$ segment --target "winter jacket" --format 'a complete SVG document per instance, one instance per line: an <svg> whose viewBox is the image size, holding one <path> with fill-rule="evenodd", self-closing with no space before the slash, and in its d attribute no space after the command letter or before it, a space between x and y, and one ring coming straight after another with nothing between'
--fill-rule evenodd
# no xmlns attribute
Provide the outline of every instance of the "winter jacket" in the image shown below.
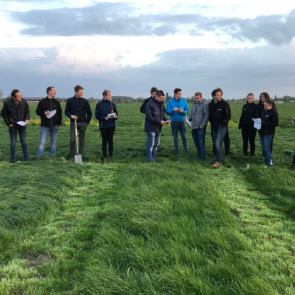
<svg viewBox="0 0 295 295"><path fill-rule="evenodd" d="M204 129L206 127L208 122L209 116L209 108L207 103L202 99L198 104L195 102L193 103L190 118L189 116L189 121L192 121L191 128L192 129L196 129L200 127L201 125Z"/></svg>
<svg viewBox="0 0 295 295"><path fill-rule="evenodd" d="M278 114L273 108L269 110L264 110L264 111L261 116L261 129L259 130L259 134L262 135L273 135L275 132L275 127L279 126L278 125Z"/></svg>
<svg viewBox="0 0 295 295"><path fill-rule="evenodd" d="M62 122L62 110L59 102L53 98L51 100L47 97L39 101L36 111L36 114L41 117L41 126L50 127L57 126L55 125L60 126ZM47 118L45 114L46 111L54 111L52 110L56 110L56 114L52 117L51 118Z"/></svg>
<svg viewBox="0 0 295 295"><path fill-rule="evenodd" d="M167 121L167 119L165 116L164 107L163 102L158 102L154 96L147 105L146 107L145 118L144 132L151 132L160 133L162 128L161 121Z"/></svg>
<svg viewBox="0 0 295 295"><path fill-rule="evenodd" d="M146 106L148 103L152 98L152 96L148 98L144 100L144 101L140 108L140 112L145 114L145 110ZM166 112L165 105L164 107L164 112Z"/></svg>
<svg viewBox="0 0 295 295"><path fill-rule="evenodd" d="M30 115L29 106L26 100L22 98L20 102L17 105L12 98L5 102L4 101L3 107L1 113L4 120L7 126L10 126L11 124L15 124L19 121L31 120L30 119Z"/></svg>
<svg viewBox="0 0 295 295"><path fill-rule="evenodd" d="M84 98L79 98L79 99L75 96L73 97L68 99L66 105L65 111L65 115L69 117L71 122L74 122L74 119L71 118L71 114L72 115L78 116L77 123L85 123L89 124L91 120L92 114L88 100ZM87 118L86 116L87 113Z"/></svg>
<svg viewBox="0 0 295 295"><path fill-rule="evenodd" d="M176 98L174 97L168 101L166 111L167 115L171 115L170 116L171 121L184 121L187 114L188 114L189 110L189 108L186 99L182 98L181 98L178 100L174 99ZM180 109L181 108L183 109L183 113L179 113L175 111L173 111L174 107L175 109L176 107Z"/></svg>
<svg viewBox="0 0 295 295"><path fill-rule="evenodd" d="M108 100L101 100L103 101L98 102L96 106L95 116L98 121L99 119L99 125L100 129L103 128L115 127L115 120L117 120L117 118L108 118L108 120L105 120L105 116L106 117L111 113L115 113L118 115L116 107L116 105L112 102ZM111 107L112 104L112 109Z"/></svg>
<svg viewBox="0 0 295 295"><path fill-rule="evenodd" d="M228 128L228 123L231 117L231 113L230 106L225 100L217 101L219 102L215 103L213 98L209 104L209 121L211 124L211 129L214 130L218 129L218 127L224 127Z"/></svg>
<svg viewBox="0 0 295 295"><path fill-rule="evenodd" d="M254 125L254 120L253 122L252 118L260 118L260 112L259 108L256 104L252 103L248 103L244 105L242 109L242 112L239 123L239 129L241 129L243 127L253 127Z"/></svg>

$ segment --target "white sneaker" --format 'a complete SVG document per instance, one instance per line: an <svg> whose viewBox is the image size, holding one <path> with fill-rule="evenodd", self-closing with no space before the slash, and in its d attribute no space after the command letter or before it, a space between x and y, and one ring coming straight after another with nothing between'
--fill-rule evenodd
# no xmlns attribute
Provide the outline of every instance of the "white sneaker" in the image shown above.
<svg viewBox="0 0 295 295"><path fill-rule="evenodd" d="M273 163L271 159L270 165L273 165Z"/></svg>

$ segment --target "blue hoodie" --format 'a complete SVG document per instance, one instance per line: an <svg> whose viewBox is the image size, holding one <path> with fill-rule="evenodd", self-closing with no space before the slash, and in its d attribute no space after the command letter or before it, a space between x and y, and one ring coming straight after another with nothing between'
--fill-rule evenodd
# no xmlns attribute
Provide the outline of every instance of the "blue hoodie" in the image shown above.
<svg viewBox="0 0 295 295"><path fill-rule="evenodd" d="M175 98L174 96L173 98L168 101L166 111L167 115L170 115L170 119L173 121L183 121L185 120L185 116L188 114L189 110L189 108L186 99L182 98L180 98L178 102ZM175 109L176 107L180 109L181 108L183 109L183 113L179 113L175 111L173 111L174 107Z"/></svg>

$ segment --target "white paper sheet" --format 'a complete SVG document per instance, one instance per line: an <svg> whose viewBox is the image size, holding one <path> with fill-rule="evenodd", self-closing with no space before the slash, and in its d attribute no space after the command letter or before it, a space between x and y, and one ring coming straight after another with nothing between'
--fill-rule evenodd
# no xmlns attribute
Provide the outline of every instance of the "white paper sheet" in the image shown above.
<svg viewBox="0 0 295 295"><path fill-rule="evenodd" d="M191 123L188 119L186 115L186 120L187 124L189 124L190 127L191 125Z"/></svg>
<svg viewBox="0 0 295 295"><path fill-rule="evenodd" d="M110 115L109 113L107 117L110 118L114 118L112 117L116 116L116 113L110 113Z"/></svg>
<svg viewBox="0 0 295 295"><path fill-rule="evenodd" d="M261 118L252 118L252 119L254 122L254 128L258 129L259 131L261 128Z"/></svg>
<svg viewBox="0 0 295 295"><path fill-rule="evenodd" d="M21 126L27 126L25 125L29 124L24 121L18 121L17 124Z"/></svg>
<svg viewBox="0 0 295 295"><path fill-rule="evenodd" d="M46 116L47 118L51 118L56 114L56 110L50 111L47 110L48 114L49 113L51 114Z"/></svg>

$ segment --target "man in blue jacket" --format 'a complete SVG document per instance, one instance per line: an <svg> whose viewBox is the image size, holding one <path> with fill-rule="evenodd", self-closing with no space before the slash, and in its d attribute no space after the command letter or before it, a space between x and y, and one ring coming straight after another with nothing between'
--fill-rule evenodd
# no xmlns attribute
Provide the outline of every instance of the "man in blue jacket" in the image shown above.
<svg viewBox="0 0 295 295"><path fill-rule="evenodd" d="M174 90L174 97L168 101L166 111L167 115L170 115L172 135L174 139L174 144L175 154L179 153L178 136L178 132L179 130L183 143L184 151L188 153L188 147L186 133L186 127L185 118L189 111L189 108L186 99L182 98L182 91L179 87Z"/></svg>
<svg viewBox="0 0 295 295"><path fill-rule="evenodd" d="M82 154L84 150L85 144L85 135L87 127L91 120L92 114L89 103L87 99L83 98L83 87L79 85L74 87L75 96L67 100L65 111L65 115L69 117L71 122L70 127L70 149L69 154L67 160L73 158L75 151L75 142L76 138L75 133L75 120L77 120L77 128L79 132L79 148L80 154Z"/></svg>
<svg viewBox="0 0 295 295"><path fill-rule="evenodd" d="M152 162L155 158L156 153L160 140L162 125L166 124L171 122L165 117L164 105L163 107L164 92L162 90L158 90L155 96L150 100L146 106L145 111L145 120L144 131L146 132L147 136L146 154L147 162Z"/></svg>

